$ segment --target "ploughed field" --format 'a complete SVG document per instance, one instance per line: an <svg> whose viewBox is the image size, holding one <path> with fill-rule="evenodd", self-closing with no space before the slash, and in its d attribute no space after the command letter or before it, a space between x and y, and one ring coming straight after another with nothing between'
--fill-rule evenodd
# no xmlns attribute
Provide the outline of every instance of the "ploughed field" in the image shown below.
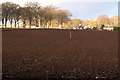
<svg viewBox="0 0 120 80"><path fill-rule="evenodd" d="M3 78L96 78L104 78L108 77L109 78L113 78L117 77L118 73L118 32L112 31L90 31L72 30L72 37L70 40L69 35L69 30L47 30L43 29L41 30L9 30L5 31L5 29L2 34L3 36L2 41L3 39L2 49L3 63L2 61L3 71Z"/></svg>

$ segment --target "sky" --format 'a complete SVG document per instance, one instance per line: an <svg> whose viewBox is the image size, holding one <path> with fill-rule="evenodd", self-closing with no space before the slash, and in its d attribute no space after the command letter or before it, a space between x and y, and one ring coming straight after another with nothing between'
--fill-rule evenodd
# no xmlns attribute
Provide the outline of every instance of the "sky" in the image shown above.
<svg viewBox="0 0 120 80"><path fill-rule="evenodd" d="M98 16L103 14L104 16L104 14L109 16L110 17L119 15L118 14L118 3L116 2L63 2L63 3L58 5L60 8L69 10L72 14L73 16L70 18L74 18L86 20L91 18L95 18L94 19Z"/></svg>
<svg viewBox="0 0 120 80"><path fill-rule="evenodd" d="M105 14L109 16L110 17L119 15L118 14L118 0L88 0L90 1L86 0L73 0L75 1L71 0L4 0L4 2L8 1L16 3L22 6L24 6L24 3L29 2L38 2L42 5L41 6L51 5L50 4L56 5L55 6L60 8L61 9L65 9L69 10L72 14L72 17L70 18L78 19L87 20L91 18L95 18L94 19L98 16L102 14ZM0 0L0 2L3 2L3 0Z"/></svg>

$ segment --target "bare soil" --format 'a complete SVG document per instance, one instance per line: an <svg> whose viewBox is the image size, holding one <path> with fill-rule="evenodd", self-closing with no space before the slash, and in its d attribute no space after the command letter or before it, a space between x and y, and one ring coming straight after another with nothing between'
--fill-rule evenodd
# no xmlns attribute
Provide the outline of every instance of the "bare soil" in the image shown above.
<svg viewBox="0 0 120 80"><path fill-rule="evenodd" d="M69 30L47 30L43 29L41 30L3 30L2 35L3 35L2 40L3 40L2 49L2 59L3 63L2 67L3 73L3 78L117 78L118 74L118 32L114 31L90 31L72 30L72 37L70 40L69 35Z"/></svg>

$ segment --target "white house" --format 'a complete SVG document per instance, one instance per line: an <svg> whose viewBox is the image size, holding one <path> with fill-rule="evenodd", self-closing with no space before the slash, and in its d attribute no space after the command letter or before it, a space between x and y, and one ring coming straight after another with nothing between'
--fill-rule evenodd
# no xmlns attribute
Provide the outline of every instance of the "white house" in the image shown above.
<svg viewBox="0 0 120 80"><path fill-rule="evenodd" d="M105 27L102 29L107 30L108 30L112 31L113 29L113 27Z"/></svg>

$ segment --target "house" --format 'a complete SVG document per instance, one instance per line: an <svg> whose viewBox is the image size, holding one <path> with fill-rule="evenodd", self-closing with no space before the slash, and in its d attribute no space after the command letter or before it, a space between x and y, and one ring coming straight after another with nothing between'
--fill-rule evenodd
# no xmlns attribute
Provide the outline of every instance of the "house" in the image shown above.
<svg viewBox="0 0 120 80"><path fill-rule="evenodd" d="M103 30L108 30L113 31L113 27L104 27Z"/></svg>
<svg viewBox="0 0 120 80"><path fill-rule="evenodd" d="M113 31L115 27L120 27L118 26L106 26L102 29L107 30Z"/></svg>
<svg viewBox="0 0 120 80"><path fill-rule="evenodd" d="M74 27L77 29L84 29L84 26L80 24Z"/></svg>

